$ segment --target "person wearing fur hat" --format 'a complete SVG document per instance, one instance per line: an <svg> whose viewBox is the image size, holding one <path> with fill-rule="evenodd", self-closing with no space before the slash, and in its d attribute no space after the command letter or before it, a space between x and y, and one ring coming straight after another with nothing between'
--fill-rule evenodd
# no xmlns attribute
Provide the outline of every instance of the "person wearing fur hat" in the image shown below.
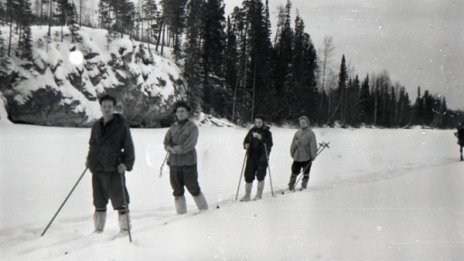
<svg viewBox="0 0 464 261"><path fill-rule="evenodd" d="M175 205L177 214L184 214L187 212L186 201L184 196L185 186L193 197L197 206L200 211L207 210L208 206L207 202L201 190L198 182L197 157L196 146L199 134L198 128L193 121L189 119L191 112L190 106L185 101L180 101L175 104L174 114L175 112L176 122L171 126L166 134L164 141L165 150L170 153L166 163L170 166L170 182L172 187L175 200Z"/></svg>
<svg viewBox="0 0 464 261"><path fill-rule="evenodd" d="M264 124L264 115L257 115L254 121L254 125L250 130L243 141L244 147L247 151L247 158L245 172L245 179L246 183L245 188L245 194L241 199L241 201L250 201L250 196L255 178L258 180L257 187L257 192L254 200L261 200L265 182L264 181L268 164L268 160L269 154L273 145L272 136L269 127Z"/></svg>
<svg viewBox="0 0 464 261"><path fill-rule="evenodd" d="M291 168L292 173L290 179L290 181L288 185L290 190L295 190L295 185L296 179L302 169L303 169L303 178L301 186L301 189L306 189L309 179L309 175L312 163L315 160L317 152L317 145L316 138L314 133L309 127L309 119L305 116L300 116L299 121L300 129L295 133L290 149L290 153L294 161Z"/></svg>

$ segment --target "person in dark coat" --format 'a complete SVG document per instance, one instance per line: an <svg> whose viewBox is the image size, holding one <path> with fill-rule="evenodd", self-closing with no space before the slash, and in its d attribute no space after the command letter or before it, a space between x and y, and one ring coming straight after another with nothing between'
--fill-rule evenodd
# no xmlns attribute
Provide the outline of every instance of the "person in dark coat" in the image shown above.
<svg viewBox="0 0 464 261"><path fill-rule="evenodd" d="M199 134L198 128L193 121L189 119L191 111L190 105L182 101L175 103L175 111L176 121L169 129L165 136L164 143L165 149L169 154L167 162L170 168L170 182L173 190L173 194L175 201L175 205L177 214L185 214L187 211L186 202L184 194L186 188L193 197L196 204L199 210L203 211L208 209L208 204L202 192L198 182L197 159L196 146Z"/></svg>
<svg viewBox="0 0 464 261"><path fill-rule="evenodd" d="M460 122L462 123L458 124L457 133L456 131L455 135L458 139L458 144L460 147L460 158L462 162L464 160L462 152L464 145L464 122Z"/></svg>
<svg viewBox="0 0 464 261"><path fill-rule="evenodd" d="M129 203L129 196L125 184L125 179L124 172L132 170L135 159L134 147L129 127L122 115L115 113L116 99L108 94L99 99L100 104L103 117L95 122L92 128L86 165L92 173L93 202L95 207L94 219L96 232L102 232L104 228L106 219L106 208L110 199L113 209L118 211L119 217L119 225L122 232L129 230L128 223L128 206L123 202Z"/></svg>
<svg viewBox="0 0 464 261"><path fill-rule="evenodd" d="M255 178L258 180L257 187L257 192L254 199L257 200L261 199L265 183L264 180L266 175L268 164L268 158L273 145L272 134L269 127L264 124L264 119L263 115L257 115L254 120L254 126L250 129L243 142L244 147L247 151L247 158L245 172L245 179L246 183L245 188L245 194L241 199L241 201L250 201L250 196Z"/></svg>

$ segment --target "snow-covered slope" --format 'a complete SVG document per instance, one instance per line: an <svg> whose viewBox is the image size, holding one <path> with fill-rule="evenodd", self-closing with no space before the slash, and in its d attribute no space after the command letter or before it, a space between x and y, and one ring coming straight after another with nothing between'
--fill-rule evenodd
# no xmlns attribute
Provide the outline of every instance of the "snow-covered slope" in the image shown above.
<svg viewBox="0 0 464 261"><path fill-rule="evenodd" d="M50 43L47 43L47 26L32 26L33 46L33 59L32 63L20 58L21 51L16 47L17 39L13 38L13 56L7 74L11 77L0 85L0 90L7 99L10 117L13 121L49 125L81 126L87 125L100 116L97 97L105 92L115 95L122 103L124 111L131 125L157 127L164 118L169 117L171 106L175 100L180 99L185 93L181 70L173 62L156 54L153 44L149 50L148 45L132 40L126 35L122 38L118 35L109 40L107 30L82 27L79 33L82 39L81 43L72 43L68 28L64 27L64 38L61 42L61 27L52 27ZM3 34L7 36L7 27L1 27Z"/></svg>
<svg viewBox="0 0 464 261"><path fill-rule="evenodd" d="M137 156L134 170L126 175L131 199L131 210L133 222L133 245L125 238L114 238L118 231L116 212L109 211L107 226L103 234L93 234L92 216L93 212L90 177L88 172L45 236L40 234L83 170L89 135L89 129L78 129L13 125L7 125L0 128L0 255L3 260L464 260L464 254L464 163L458 161L458 148L452 131L412 129L408 130L348 129L315 129L318 141L330 141L331 148L323 152L314 164L309 189L303 192L279 194L279 190L285 188L290 174L289 144L295 129L272 128L275 145L271 154L271 172L276 198L270 195L269 178L266 182L264 200L239 204L234 199L244 155L242 141L247 129L201 126L198 148L200 185L210 204L210 210L197 216L192 197L187 196L189 215L176 216L166 166L163 177L159 178L159 169L165 154L162 143L166 129L132 129Z"/></svg>

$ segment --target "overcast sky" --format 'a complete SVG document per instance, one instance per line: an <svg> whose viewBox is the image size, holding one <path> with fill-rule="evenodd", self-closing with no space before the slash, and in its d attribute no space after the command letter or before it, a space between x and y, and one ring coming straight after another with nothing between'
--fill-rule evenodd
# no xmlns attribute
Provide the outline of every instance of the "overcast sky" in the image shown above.
<svg viewBox="0 0 464 261"><path fill-rule="evenodd" d="M329 35L334 36L336 51L334 58L334 65L338 67L342 53L355 67L356 73L363 77L367 73L388 70L393 81L398 81L407 87L412 98L416 97L417 86L428 89L433 93L445 95L450 107L464 109L464 1L458 0L293 0L293 9L297 9L304 20L308 32L317 48L321 47L324 36ZM275 28L278 5L286 4L286 0L269 0L272 18L271 23ZM225 0L227 13L231 12L234 6L241 5L242 0ZM291 18L295 17L294 11Z"/></svg>

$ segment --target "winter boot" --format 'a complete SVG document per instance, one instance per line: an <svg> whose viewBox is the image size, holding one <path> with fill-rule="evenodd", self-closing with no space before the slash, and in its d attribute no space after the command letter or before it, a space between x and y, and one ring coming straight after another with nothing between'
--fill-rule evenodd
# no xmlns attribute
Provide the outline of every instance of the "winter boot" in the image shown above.
<svg viewBox="0 0 464 261"><path fill-rule="evenodd" d="M129 217L129 213L125 211L120 211L118 214L118 218L120 230L122 232L127 232L131 227L131 222Z"/></svg>
<svg viewBox="0 0 464 261"><path fill-rule="evenodd" d="M198 195L193 197L196 204L199 210L199 211L203 211L208 209L208 205L206 200L202 192Z"/></svg>
<svg viewBox="0 0 464 261"><path fill-rule="evenodd" d="M94 221L95 231L96 233L100 233L103 232L105 226L106 220L106 210L104 211L95 211L94 216Z"/></svg>
<svg viewBox="0 0 464 261"><path fill-rule="evenodd" d="M289 185L288 183L289 189L289 190L293 191L295 189L295 185L296 179L298 175L299 174L292 174L290 178Z"/></svg>
<svg viewBox="0 0 464 261"><path fill-rule="evenodd" d="M262 199L262 196L264 188L265 182L263 181L258 181L257 188L257 192L255 197L254 200L258 200Z"/></svg>
<svg viewBox="0 0 464 261"><path fill-rule="evenodd" d="M240 201L245 202L249 201L251 200L250 196L252 189L253 183L246 183L245 188L245 194L240 200Z"/></svg>
<svg viewBox="0 0 464 261"><path fill-rule="evenodd" d="M304 177L301 185L301 190L305 190L307 187L307 186L309 179L306 179Z"/></svg>
<svg viewBox="0 0 464 261"><path fill-rule="evenodd" d="M178 196L180 197L175 197L175 205L176 211L178 215L185 214L187 211L186 200L184 196Z"/></svg>

